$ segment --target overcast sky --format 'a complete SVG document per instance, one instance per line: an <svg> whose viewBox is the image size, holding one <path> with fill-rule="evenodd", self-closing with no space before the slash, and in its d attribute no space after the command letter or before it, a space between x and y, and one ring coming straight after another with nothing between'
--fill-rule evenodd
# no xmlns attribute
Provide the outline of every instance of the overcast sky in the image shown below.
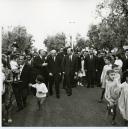
<svg viewBox="0 0 128 129"><path fill-rule="evenodd" d="M0 0L0 17L0 23L1 23L5 26L12 26L21 25L26 26L27 29L29 33L31 33L34 37L35 41L34 46L38 47L36 48L40 48L42 47L42 43L44 39L48 35L53 35L59 32L64 32L67 36L71 35L75 36L79 32L82 36L86 37L88 29L89 29L89 25L93 23L97 23L97 20L95 20L96 12L95 13L96 6L100 0Z"/></svg>

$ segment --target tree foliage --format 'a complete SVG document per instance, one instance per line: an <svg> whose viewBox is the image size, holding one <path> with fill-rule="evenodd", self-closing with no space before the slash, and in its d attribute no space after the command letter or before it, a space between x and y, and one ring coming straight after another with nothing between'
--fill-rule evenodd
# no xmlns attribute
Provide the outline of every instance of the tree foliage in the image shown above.
<svg viewBox="0 0 128 129"><path fill-rule="evenodd" d="M75 41L77 42L75 48L78 48L80 50L84 49L84 48L89 46L89 42L82 37L77 40Z"/></svg>
<svg viewBox="0 0 128 129"><path fill-rule="evenodd" d="M92 44L96 47L99 48L107 48L111 49L115 47L122 49L124 45L128 45L128 0L104 0L99 4L97 5L97 9L98 15L101 19L101 22L97 25L92 25L89 30L88 32L88 36L91 43ZM104 10L106 10L109 12L106 17L102 14L104 14Z"/></svg>
<svg viewBox="0 0 128 129"><path fill-rule="evenodd" d="M59 33L54 36L48 36L44 41L44 43L48 50L49 51L53 49L57 50L57 51L61 49L59 48L65 47L66 39L66 37L64 33Z"/></svg>
<svg viewBox="0 0 128 129"><path fill-rule="evenodd" d="M26 28L23 26L17 26L13 28L12 31L9 30L5 32L4 30L2 33L2 48L4 51L11 50L11 48L14 42L16 43L17 47L19 52L22 52L26 50L31 49L33 40L32 38L34 37L30 34L28 34Z"/></svg>

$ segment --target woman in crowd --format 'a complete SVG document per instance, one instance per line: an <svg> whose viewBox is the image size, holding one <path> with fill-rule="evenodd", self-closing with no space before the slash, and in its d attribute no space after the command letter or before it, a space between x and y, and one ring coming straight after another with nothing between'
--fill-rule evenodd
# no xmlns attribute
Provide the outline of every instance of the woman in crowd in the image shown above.
<svg viewBox="0 0 128 129"><path fill-rule="evenodd" d="M7 61L3 59L2 60L2 65L3 63L2 71L4 79L3 89L2 98L2 104L3 108L2 112L3 116L3 124L6 125L12 123L11 112L12 114L12 107L13 95L12 84L13 80L13 76L11 71L7 66Z"/></svg>

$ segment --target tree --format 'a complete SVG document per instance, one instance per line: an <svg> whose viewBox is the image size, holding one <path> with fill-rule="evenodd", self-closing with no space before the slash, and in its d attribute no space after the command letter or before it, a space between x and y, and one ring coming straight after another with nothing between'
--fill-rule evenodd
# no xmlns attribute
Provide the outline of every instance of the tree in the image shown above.
<svg viewBox="0 0 128 129"><path fill-rule="evenodd" d="M123 48L123 46L128 44L128 12L128 0L104 0L99 4L97 6L97 11L99 15L100 19L101 17L101 22L99 26L100 28L100 38L101 42L99 42L105 44L102 42L108 41L105 43L107 43L106 45L110 47L117 47L121 49ZM103 14L104 10L107 10L109 12L107 16L104 16Z"/></svg>
<svg viewBox="0 0 128 129"><path fill-rule="evenodd" d="M30 34L28 34L26 28L23 26L17 26L13 28L12 31L9 30L5 32L3 30L2 35L2 49L7 51L7 50L11 49L12 46L14 42L15 42L18 48L19 53L20 52L24 52L26 50L31 49L33 40L33 36Z"/></svg>
<svg viewBox="0 0 128 129"><path fill-rule="evenodd" d="M66 39L66 37L64 33L59 33L54 36L48 36L44 41L45 46L48 48L48 52L49 51L53 49L58 50L56 51L61 50L59 49L65 47Z"/></svg>
<svg viewBox="0 0 128 129"><path fill-rule="evenodd" d="M90 44L82 37L81 37L75 41L77 42L75 48L79 48L77 49L81 50L88 46Z"/></svg>

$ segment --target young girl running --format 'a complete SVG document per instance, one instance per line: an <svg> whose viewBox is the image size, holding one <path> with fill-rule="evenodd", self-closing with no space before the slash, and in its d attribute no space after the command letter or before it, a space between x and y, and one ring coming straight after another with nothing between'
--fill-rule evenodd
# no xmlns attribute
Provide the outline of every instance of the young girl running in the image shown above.
<svg viewBox="0 0 128 129"><path fill-rule="evenodd" d="M44 102L46 98L46 93L47 95L48 90L46 86L43 82L44 82L44 80L42 76L43 75L37 75L36 82L36 84L32 85L34 84L29 84L29 86L36 88L36 95L37 99L38 109L41 110L42 105Z"/></svg>

